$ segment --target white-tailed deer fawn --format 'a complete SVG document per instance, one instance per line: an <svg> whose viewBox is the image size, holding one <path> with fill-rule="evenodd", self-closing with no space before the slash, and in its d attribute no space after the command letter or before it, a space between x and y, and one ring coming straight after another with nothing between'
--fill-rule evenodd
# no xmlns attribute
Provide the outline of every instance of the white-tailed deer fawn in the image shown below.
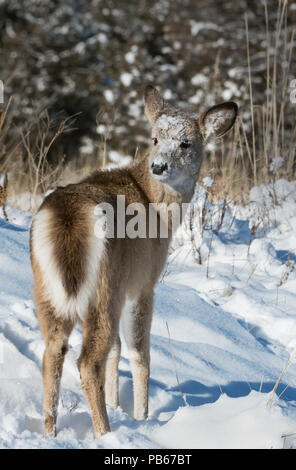
<svg viewBox="0 0 296 470"><path fill-rule="evenodd" d="M64 358L68 347L68 338L76 322L81 322L83 329L82 349L78 363L83 389L90 405L95 434L99 437L110 430L105 403L115 408L119 405L118 392L118 366L120 355L119 323L124 304L129 304L122 316L124 334L127 343L133 380L134 400L134 418L140 420L148 417L149 343L153 304L153 289L165 264L172 235L172 226L168 217L168 236L150 238L147 227L147 236L135 238L118 234L118 195L124 196L126 209L132 203L141 204L146 210L146 220L149 227L149 205L153 203L158 218L157 204L188 203L192 198L202 162L204 144L210 135L222 136L233 126L237 113L236 103L228 102L213 107L199 117L184 112L167 104L153 86L148 85L145 90L145 113L152 126L152 144L147 154L126 168L97 171L79 183L59 188L45 199L33 221L31 232L31 258L35 281L35 297L40 325L46 346L43 359L44 404L43 404L45 436L54 436L56 431L57 406L60 382ZM102 203L114 208L115 220L114 237L107 237L105 211L96 223L95 208ZM102 224L103 237L96 237L94 227L98 223Z"/></svg>

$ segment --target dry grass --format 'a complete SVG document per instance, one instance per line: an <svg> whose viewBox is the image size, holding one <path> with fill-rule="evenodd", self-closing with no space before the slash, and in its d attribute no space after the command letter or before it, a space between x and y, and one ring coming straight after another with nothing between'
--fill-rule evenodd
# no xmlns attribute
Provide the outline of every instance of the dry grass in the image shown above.
<svg viewBox="0 0 296 470"><path fill-rule="evenodd" d="M7 215L5 206L8 198L8 193L7 189L8 185L8 179L7 172L4 173L3 182L1 186L0 184L0 206L2 209L5 220L8 221L8 217Z"/></svg>
<svg viewBox="0 0 296 470"><path fill-rule="evenodd" d="M229 197L238 202L246 202L250 188L259 184L272 182L281 177L291 180L295 178L296 126L295 119L292 126L287 124L286 115L289 106L293 106L290 100L289 88L290 84L290 71L293 58L293 47L295 36L295 27L290 31L287 25L287 0L279 0L278 7L276 29L271 33L269 26L269 17L267 4L265 4L266 38L266 94L265 102L261 104L254 103L253 96L252 61L252 51L249 44L248 23L247 14L245 18L246 40L246 57L248 65L249 99L250 123L243 122L242 113L237 121L235 128L229 136L221 142L222 152L218 151L215 147L211 149L202 170L202 176L210 176L215 180L210 196L219 200ZM282 166L275 164L279 156L282 160Z"/></svg>
<svg viewBox="0 0 296 470"><path fill-rule="evenodd" d="M273 389L270 393L269 398L267 404L268 407L272 407L280 398L283 394L287 387L283 390L279 396L276 395L276 391L279 385L289 366L290 366L296 355L296 347L290 354L290 355L282 371L275 384Z"/></svg>
<svg viewBox="0 0 296 470"><path fill-rule="evenodd" d="M6 175L6 180L5 191L2 187L2 200L5 194L5 203L8 197L15 201L17 200L19 194L25 194L29 195L29 204L27 199L25 209L35 211L40 201L40 197L44 196L48 190L56 187L63 169L63 155L57 156L57 162L53 165L49 163L48 157L50 152L56 141L61 135L72 131L76 115L58 122L54 121L46 110L42 110L35 113L29 122L25 123L21 128L16 129L14 137L12 142L6 139L7 135L8 126L12 125L9 115L9 109L12 100L10 100L2 115L0 127L0 143L2 151L2 155L0 155L0 173ZM9 173L9 182L7 176Z"/></svg>
<svg viewBox="0 0 296 470"><path fill-rule="evenodd" d="M276 27L270 31L269 13L267 3L265 4L266 42L265 60L266 80L265 99L259 104L255 102L253 96L252 57L253 52L249 39L248 17L245 15L246 47L246 62L248 66L248 105L242 109L233 131L219 142L208 146L206 159L202 169L201 179L206 176L213 178L214 183L208 191L209 201L233 201L241 203L248 202L249 190L255 185L272 182L281 177L291 180L295 178L296 123L287 119L287 113L295 112L295 107L290 100L289 88L291 81L291 66L293 59L293 45L295 37L295 29L288 28L287 15L287 0L279 0ZM97 117L97 125L103 125L106 130L101 136L101 140L95 143L93 154L80 156L71 160L66 164L62 155L55 155L54 161L50 164L48 157L60 135L71 131L74 118L59 121L53 121L46 110L37 111L20 129L14 129L13 137L8 139L8 130L14 126L9 111L14 104L11 98L0 117L0 173L9 172L8 196L16 200L19 193L31 194L32 204L25 208L34 210L36 197L42 197L48 189L53 189L59 184L63 185L72 182L76 182L95 168L105 167L108 158L110 129L116 128L116 111L111 117L101 112ZM219 76L219 52L214 67L209 92L214 102Z"/></svg>

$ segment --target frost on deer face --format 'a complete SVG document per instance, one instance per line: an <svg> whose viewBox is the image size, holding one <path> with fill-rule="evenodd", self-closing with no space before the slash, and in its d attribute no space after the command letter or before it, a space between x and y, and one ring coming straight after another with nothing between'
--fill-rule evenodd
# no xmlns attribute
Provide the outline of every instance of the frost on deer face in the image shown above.
<svg viewBox="0 0 296 470"><path fill-rule="evenodd" d="M152 146L150 154L150 171L152 176L156 179L171 186L176 190L182 191L182 187L188 183L188 177L196 181L198 176L202 160L202 145L201 138L196 121L183 113L182 112L171 114L165 113L160 115L156 120L152 129Z"/></svg>
<svg viewBox="0 0 296 470"><path fill-rule="evenodd" d="M203 158L203 145L210 136L221 137L229 131L235 122L238 109L236 104L232 102L226 102L212 107L198 118L175 108L165 103L161 95L155 87L148 85L145 90L145 113L152 126L152 143L149 160L150 170L152 177L163 183L167 184L177 191L184 193L194 186L198 178Z"/></svg>

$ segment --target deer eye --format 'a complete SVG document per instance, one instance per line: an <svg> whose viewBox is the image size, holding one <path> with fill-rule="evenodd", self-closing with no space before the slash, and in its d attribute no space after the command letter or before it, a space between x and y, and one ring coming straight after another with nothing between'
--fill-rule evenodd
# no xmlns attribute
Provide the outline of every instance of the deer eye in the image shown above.
<svg viewBox="0 0 296 470"><path fill-rule="evenodd" d="M190 147L191 143L188 141L183 141L182 143L181 141L180 147L186 149Z"/></svg>
<svg viewBox="0 0 296 470"><path fill-rule="evenodd" d="M158 139L156 138L151 139L153 140L153 144L156 146L158 143Z"/></svg>

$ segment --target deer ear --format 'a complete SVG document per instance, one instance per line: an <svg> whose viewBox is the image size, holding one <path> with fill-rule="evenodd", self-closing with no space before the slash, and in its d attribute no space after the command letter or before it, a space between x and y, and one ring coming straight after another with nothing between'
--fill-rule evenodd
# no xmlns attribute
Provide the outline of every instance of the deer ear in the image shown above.
<svg viewBox="0 0 296 470"><path fill-rule="evenodd" d="M232 127L236 119L238 111L238 107L236 103L230 101L212 107L207 111L200 116L199 121L199 126L203 136L206 141L210 136L220 137L226 134Z"/></svg>
<svg viewBox="0 0 296 470"><path fill-rule="evenodd" d="M144 95L145 107L145 113L150 123L153 124L161 112L161 111L164 107L164 101L161 95L156 88L151 85L147 85L145 89Z"/></svg>

